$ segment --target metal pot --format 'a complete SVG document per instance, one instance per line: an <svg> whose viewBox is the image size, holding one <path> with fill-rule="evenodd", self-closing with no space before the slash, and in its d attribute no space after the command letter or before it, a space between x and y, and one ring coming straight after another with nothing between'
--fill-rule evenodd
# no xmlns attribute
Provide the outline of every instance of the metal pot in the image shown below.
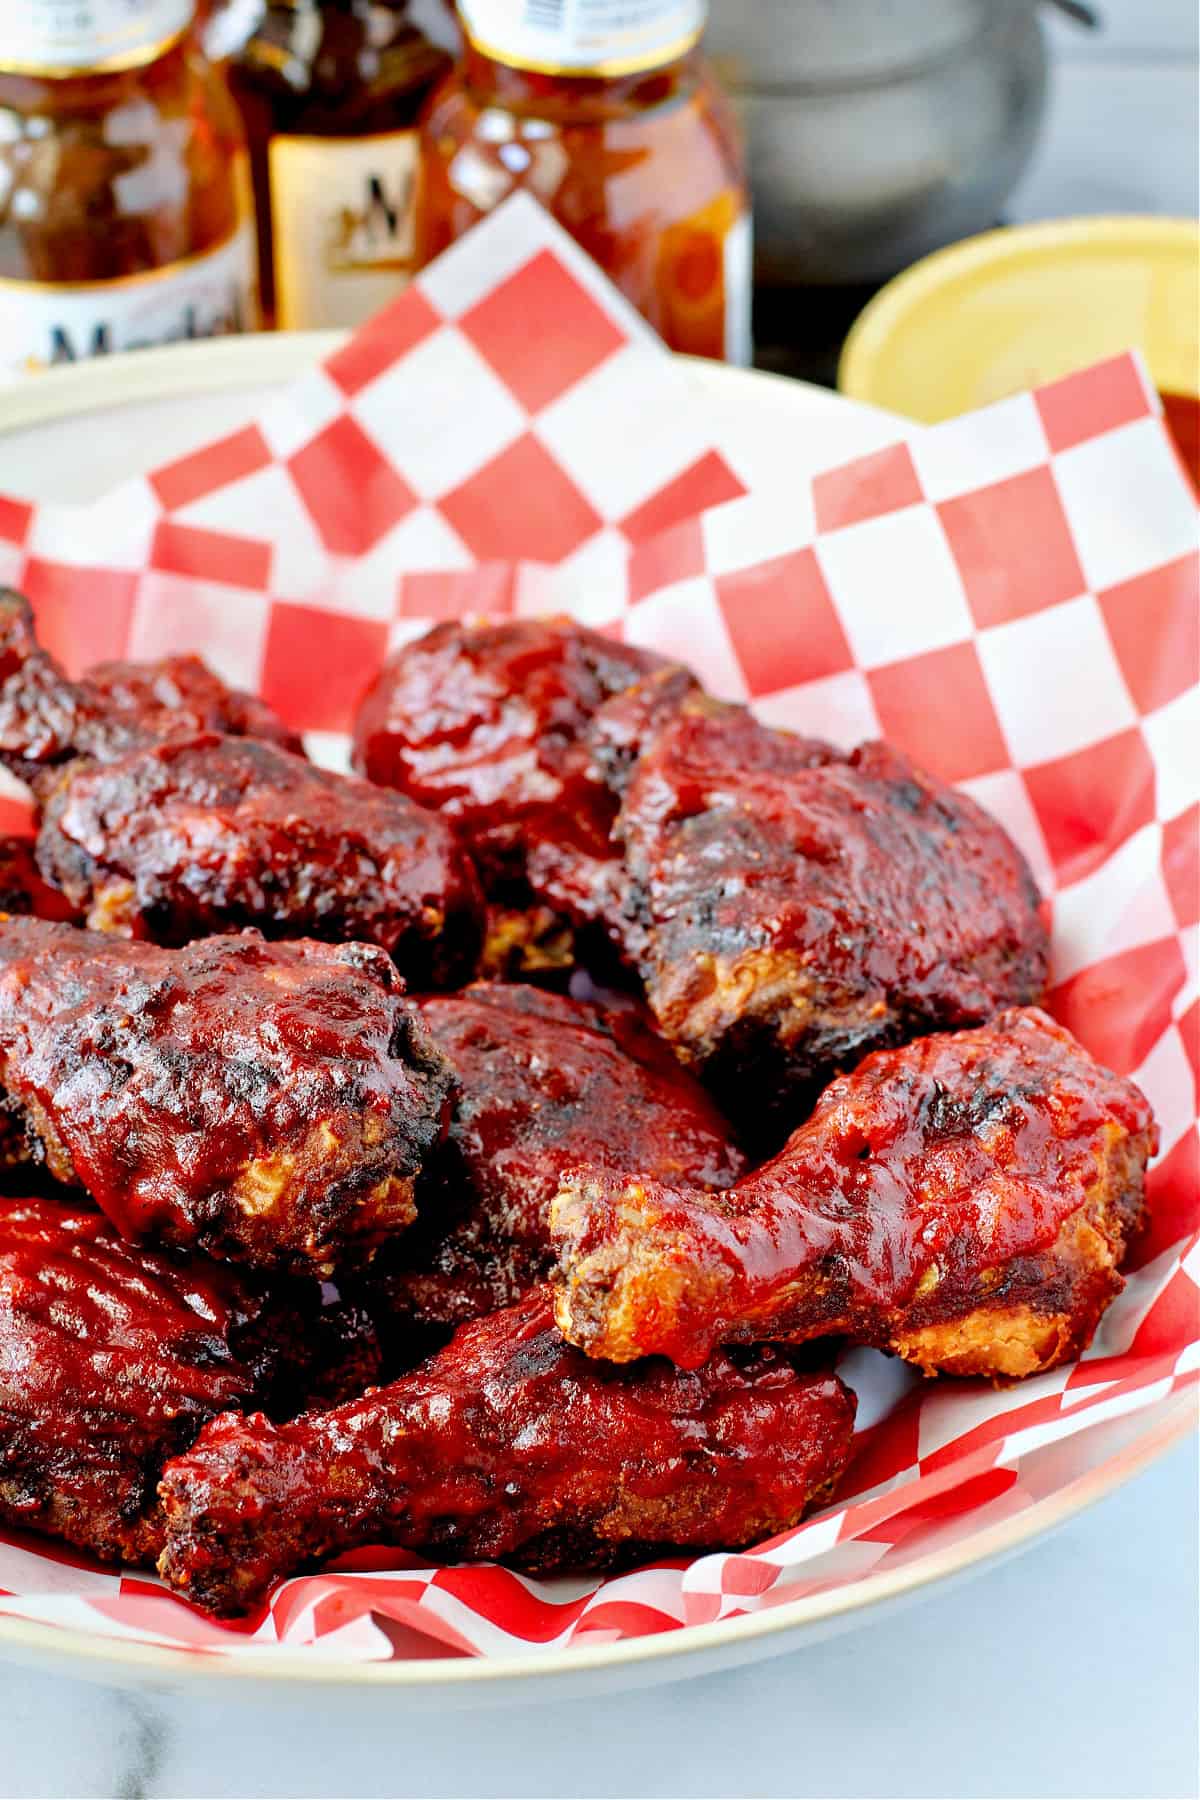
<svg viewBox="0 0 1200 1800"><path fill-rule="evenodd" d="M995 224L1034 147L1045 104L1047 55L1036 0L712 0L707 48L741 108L748 135L756 211L758 278L769 284L862 284L882 281L932 249Z"/></svg>

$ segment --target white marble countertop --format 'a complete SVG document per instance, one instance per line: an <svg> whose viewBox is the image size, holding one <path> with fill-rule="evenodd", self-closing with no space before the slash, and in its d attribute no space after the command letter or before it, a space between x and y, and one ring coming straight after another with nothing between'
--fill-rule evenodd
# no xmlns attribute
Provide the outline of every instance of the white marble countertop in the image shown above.
<svg viewBox="0 0 1200 1800"><path fill-rule="evenodd" d="M1194 1441L1018 1560L836 1640L740 1671L604 1699L466 1713L429 1713L383 1693L342 1702L311 1694L295 1704L133 1695L5 1666L0 1684L0 1800L222 1800L231 1796L579 1796L804 1796L1143 1797L1196 1795L1198 1766L1197 1459ZM1039 154L1010 209L1019 219L1101 211L1196 212L1196 11L1193 0L1106 0L1110 31L1096 43L1059 26L1054 110Z"/></svg>

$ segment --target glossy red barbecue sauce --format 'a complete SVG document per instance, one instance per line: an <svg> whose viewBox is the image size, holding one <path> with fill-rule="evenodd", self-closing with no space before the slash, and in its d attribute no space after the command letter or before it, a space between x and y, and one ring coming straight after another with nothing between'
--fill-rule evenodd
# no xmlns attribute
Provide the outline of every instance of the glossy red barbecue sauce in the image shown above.
<svg viewBox="0 0 1200 1800"><path fill-rule="evenodd" d="M419 1004L432 1036L461 1078L462 1093L451 1135L479 1180L498 1173L515 1191L532 1191L539 1209L552 1198L565 1156L574 1161L597 1160L607 1152L613 1166L649 1168L666 1180L674 1172L708 1188L728 1187L743 1164L716 1109L631 1005L600 1009L580 1001L526 987L481 984L458 996L432 997Z"/></svg>
<svg viewBox="0 0 1200 1800"><path fill-rule="evenodd" d="M260 1210L233 1207L246 1232L285 1230L291 1205L311 1206L316 1188L351 1188L350 1229L383 1229L359 1189L393 1171L415 1174L418 1152L408 1150L410 1130L435 1140L449 1074L420 1031L417 1055L407 1060L409 1017L395 966L378 950L362 944L327 946L305 940L269 945L253 935L205 938L176 952L28 919L11 919L0 936L0 1050L6 1086L43 1131L56 1177L77 1178L120 1229L133 1237L155 1232L182 1244L201 1238L255 1158L279 1166L301 1185ZM349 1168L351 1130L369 1118L375 1128L369 1141L360 1137Z"/></svg>
<svg viewBox="0 0 1200 1800"><path fill-rule="evenodd" d="M230 1349L230 1335L261 1310L261 1301L234 1270L203 1260L181 1263L124 1241L102 1214L48 1200L0 1198L0 1346L20 1347L20 1380L11 1386L0 1358L0 1408L29 1417L43 1447L53 1437L66 1450L89 1441L105 1421L154 1441L171 1431L182 1415L206 1416L244 1404L255 1392L254 1374Z"/></svg>
<svg viewBox="0 0 1200 1800"><path fill-rule="evenodd" d="M436 629L387 663L364 702L355 727L356 765L373 780L397 788L453 819L470 841L497 848L511 838L514 826L564 802L572 748L603 701L661 665L662 659L579 628L572 620L520 620L474 629L455 623ZM613 809L601 789L573 808L585 846L603 850ZM591 822L591 803L606 810L598 835Z"/></svg>
<svg viewBox="0 0 1200 1800"><path fill-rule="evenodd" d="M444 1151L425 1179L418 1204L419 1222L381 1257L380 1277L398 1309L436 1322L459 1322L513 1301L550 1271L549 1210L565 1167L583 1160L643 1170L665 1181L685 1180L706 1188L728 1188L745 1166L714 1106L631 1003L601 1007L520 984L483 983L456 995L429 997L419 1003L424 1023L458 1077L461 1089Z"/></svg>
<svg viewBox="0 0 1200 1800"><path fill-rule="evenodd" d="M252 924L271 936L367 941L381 945L423 986L460 975L472 967L480 939L482 903L473 871L446 822L394 792L319 768L264 741L204 734L143 747L115 760L72 771L48 809L42 856L58 855L62 885L70 894L80 851L88 858L78 899L109 879L132 884L128 923L134 934L177 945L209 932Z"/></svg>
<svg viewBox="0 0 1200 1800"><path fill-rule="evenodd" d="M745 1234L749 1282L778 1279L779 1268L757 1228L792 1238L797 1262L811 1264L833 1255L844 1263L853 1303L884 1310L909 1300L922 1276L936 1263L945 1283L1047 1248L1098 1176L1114 1125L1130 1135L1150 1129L1150 1107L1135 1087L1080 1061L1078 1047L1043 1015L1031 1010L1002 1016L993 1026L874 1054L856 1072L835 1082L780 1156L734 1192L752 1206L756 1227Z"/></svg>
<svg viewBox="0 0 1200 1800"><path fill-rule="evenodd" d="M658 1359L631 1370L590 1361L566 1345L554 1325L548 1294L539 1288L518 1305L467 1326L418 1372L335 1410L274 1429L260 1416L218 1419L163 1475L169 1525L165 1572L219 1610L235 1610L306 1556L371 1536L470 1559L516 1557L534 1567L569 1567L580 1553L589 1567L631 1547L677 1541L716 1546L744 1542L795 1521L818 1487L838 1474L847 1460L855 1400L833 1375L798 1373L785 1353L767 1345L742 1352L717 1351L702 1370L688 1373Z"/></svg>
<svg viewBox="0 0 1200 1800"><path fill-rule="evenodd" d="M602 1177L582 1220L570 1222L572 1264L614 1243L626 1248L650 1231L666 1271L675 1260L690 1271L678 1317L659 1329L654 1274L633 1297L645 1310L644 1330L631 1327L633 1341L694 1366L727 1325L768 1319L774 1331L824 1334L857 1317L871 1321L912 1300L923 1276L936 1268L940 1297L963 1294L982 1271L1049 1248L1065 1220L1085 1202L1117 1138L1154 1133L1150 1105L1133 1085L1098 1068L1063 1030L1035 1009L1012 1010L980 1030L927 1038L900 1049L876 1053L827 1089L815 1111L777 1157L725 1194L707 1197L649 1184L631 1209L621 1177ZM827 1293L836 1299L836 1316L824 1305Z"/></svg>

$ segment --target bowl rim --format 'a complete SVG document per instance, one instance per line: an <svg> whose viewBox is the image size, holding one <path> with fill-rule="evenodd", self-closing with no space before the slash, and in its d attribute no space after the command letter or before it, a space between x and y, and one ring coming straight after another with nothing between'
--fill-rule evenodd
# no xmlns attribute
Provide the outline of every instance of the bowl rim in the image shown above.
<svg viewBox="0 0 1200 1800"><path fill-rule="evenodd" d="M1038 221L1018 226L1002 226L961 241L922 258L883 286L858 315L843 345L837 372L837 393L857 403L882 407L875 391L879 368L890 353L897 328L932 294L972 276L981 269L1056 252L1142 246L1200 258L1200 222L1183 217L1113 214Z"/></svg>

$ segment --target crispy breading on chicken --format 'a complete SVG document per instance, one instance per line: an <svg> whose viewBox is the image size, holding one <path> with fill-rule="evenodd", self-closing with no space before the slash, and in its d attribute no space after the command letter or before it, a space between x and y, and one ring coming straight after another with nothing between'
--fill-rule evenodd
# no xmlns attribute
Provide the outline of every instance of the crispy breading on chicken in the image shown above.
<svg viewBox="0 0 1200 1800"><path fill-rule="evenodd" d="M153 1564L163 1545L163 1520L156 1487L165 1461L188 1446L202 1425L215 1415L251 1406L285 1417L317 1397L348 1397L372 1379L379 1363L365 1320L338 1305L324 1306L316 1282L273 1284L203 1258L181 1259L125 1241L102 1214L51 1199L0 1198L0 1518L10 1525L59 1537L106 1560Z"/></svg>
<svg viewBox="0 0 1200 1800"><path fill-rule="evenodd" d="M168 1532L159 1572L183 1594L219 1615L247 1612L281 1578L323 1556L358 1544L391 1543L447 1560L505 1560L540 1574L624 1565L669 1549L733 1548L789 1527L829 1493L849 1458L855 1399L832 1373L800 1373L788 1353L769 1348L717 1353L704 1368L687 1374L660 1360L622 1369L592 1363L562 1343L545 1290L535 1290L518 1305L461 1328L446 1348L409 1376L334 1410L275 1427L259 1416L221 1418L208 1425L189 1452L166 1465L161 1487Z"/></svg>
<svg viewBox="0 0 1200 1800"><path fill-rule="evenodd" d="M262 1266L328 1272L343 1258L364 1256L413 1219L415 1179L444 1132L452 1076L404 993L394 966L381 950L364 944L268 943L255 934L202 939L180 949L167 949L28 918L0 923L0 1085L40 1145L56 1180L81 1184L123 1232Z"/></svg>
<svg viewBox="0 0 1200 1800"><path fill-rule="evenodd" d="M624 858L626 939L660 1029L738 1122L774 1149L832 1075L873 1049L929 1031L979 1024L1003 1006L1039 1000L1047 976L1047 936L1026 861L1001 827L968 798L935 782L885 743L866 744L851 753L760 725L748 710L692 695L659 717L627 777L616 833Z"/></svg>
<svg viewBox="0 0 1200 1800"><path fill-rule="evenodd" d="M614 1171L584 1170L568 1175L551 1211L560 1260L555 1313L564 1335L591 1355L620 1362L654 1352L696 1367L716 1344L766 1340L796 1343L837 1333L893 1352L929 1372L1019 1378L1076 1358L1090 1341L1104 1309L1123 1285L1119 1266L1143 1213L1145 1164L1157 1145L1153 1115L1139 1089L1098 1065L1066 1031L1035 1009L1013 1009L980 1029L926 1038L869 1056L853 1073L835 1080L778 1156L724 1194L711 1195Z"/></svg>
<svg viewBox="0 0 1200 1800"><path fill-rule="evenodd" d="M664 1181L682 1180L707 1188L729 1187L745 1166L712 1102L630 1004L606 1007L520 985L478 984L457 995L430 996L418 1003L425 1026L457 1077L458 1095L447 1138L418 1187L418 1222L376 1260L367 1274L364 1295L381 1318L452 1326L513 1302L550 1273L549 1209L565 1168L602 1158Z"/></svg>

